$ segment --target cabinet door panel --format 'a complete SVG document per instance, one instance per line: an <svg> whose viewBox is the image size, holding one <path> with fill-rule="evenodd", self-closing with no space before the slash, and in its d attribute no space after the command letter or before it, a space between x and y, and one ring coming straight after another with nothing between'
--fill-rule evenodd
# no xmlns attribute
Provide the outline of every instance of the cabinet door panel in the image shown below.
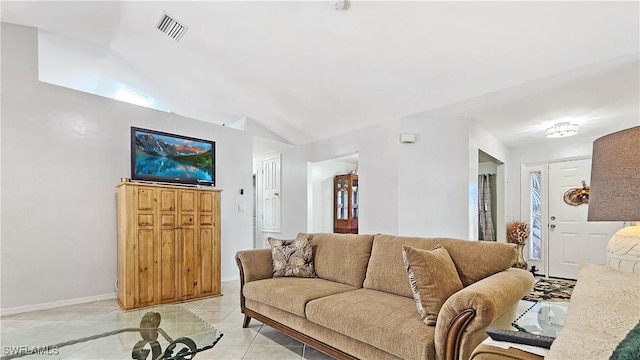
<svg viewBox="0 0 640 360"><path fill-rule="evenodd" d="M182 253L181 260L181 291L180 298L189 298L195 296L196 292L195 291L197 284L196 276L197 272L196 262L197 250L194 235L194 229L182 229L181 234L181 249Z"/></svg>
<svg viewBox="0 0 640 360"><path fill-rule="evenodd" d="M176 208L176 191L174 190L168 190L164 189L160 191L160 210L163 211L174 211Z"/></svg>
<svg viewBox="0 0 640 360"><path fill-rule="evenodd" d="M138 217L138 225L141 226L153 226L154 224L154 218L153 214L139 214Z"/></svg>
<svg viewBox="0 0 640 360"><path fill-rule="evenodd" d="M211 193L201 193L200 196L200 211L205 212L209 212L213 211L213 194Z"/></svg>
<svg viewBox="0 0 640 360"><path fill-rule="evenodd" d="M205 215L201 214L200 217L200 225L204 225L209 226L213 225L213 219L212 215Z"/></svg>
<svg viewBox="0 0 640 360"><path fill-rule="evenodd" d="M161 217L160 225L164 227L171 226L175 226L176 223L175 218L176 216L173 214L162 214Z"/></svg>
<svg viewBox="0 0 640 360"><path fill-rule="evenodd" d="M180 202L180 210L182 211L193 212L196 210L195 201L195 195L194 191L187 191L181 190L180 192L179 190Z"/></svg>
<svg viewBox="0 0 640 360"><path fill-rule="evenodd" d="M155 205L154 196L154 190L146 188L139 188L137 193L138 201L138 210L148 210L146 211L154 210Z"/></svg>
<svg viewBox="0 0 640 360"><path fill-rule="evenodd" d="M204 295L211 294L214 289L214 253L213 232L211 228L206 228L200 230L200 258L201 262L200 266L201 270L200 272L201 280L201 294Z"/></svg>
<svg viewBox="0 0 640 360"><path fill-rule="evenodd" d="M177 274L177 260L178 246L176 237L177 235L177 230L171 229L162 229L161 232L160 265L160 301L165 302L176 300L178 290L177 285L178 281Z"/></svg>
<svg viewBox="0 0 640 360"><path fill-rule="evenodd" d="M155 297L155 250L154 230L148 229L140 229L138 232L138 237L137 242L138 246L137 251L137 260L138 268L137 281L138 299L137 304L142 306L154 303Z"/></svg>
<svg viewBox="0 0 640 360"><path fill-rule="evenodd" d="M195 223L194 218L194 214L182 214L180 224L189 226L190 225L194 225Z"/></svg>
<svg viewBox="0 0 640 360"><path fill-rule="evenodd" d="M220 206L221 208L221 204L220 193L218 192L214 194L215 201L213 205L213 207L214 225L219 226L220 217L221 211ZM217 231L219 232L219 227Z"/></svg>

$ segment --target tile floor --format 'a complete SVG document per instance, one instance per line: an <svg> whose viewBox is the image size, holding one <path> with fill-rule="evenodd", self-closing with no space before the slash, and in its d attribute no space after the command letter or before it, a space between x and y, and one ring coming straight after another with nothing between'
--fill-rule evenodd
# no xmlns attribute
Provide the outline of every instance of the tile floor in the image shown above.
<svg viewBox="0 0 640 360"><path fill-rule="evenodd" d="M274 329L253 319L248 329L241 328L243 317L239 309L239 281L222 283L222 297L187 302L180 305L221 331L224 335L215 348L197 354L196 359L205 360L213 359L220 360L226 359L233 360L266 359L280 360L295 359L332 359L332 358L285 335ZM0 318L0 345L3 338L8 339L17 337L23 331L40 326L55 328L56 322L73 320L81 322L91 317L122 313L115 300L110 300L5 316ZM113 345L107 340L101 340L91 344L84 343L61 347L58 355L33 355L21 357L18 359L118 359L122 360L131 359L131 355L123 356L113 354ZM531 303L526 301L520 301L519 314L529 308ZM41 334L45 339L51 334ZM4 347L0 356L6 355Z"/></svg>
<svg viewBox="0 0 640 360"><path fill-rule="evenodd" d="M212 359L221 360L225 359L232 360L267 359L279 360L296 359L320 360L332 358L305 345L253 319L248 329L242 329L243 316L239 309L239 281L222 283L222 297L187 302L180 305L221 331L224 335L214 348L195 355L195 359L206 360ZM42 327L55 328L56 322L73 320L81 323L83 319L122 312L115 300L109 300L6 316L0 317L0 345L3 345L3 338L8 340L33 327ZM19 359L63 359L67 360L76 359L131 359L131 354L124 357L113 355L114 344L108 339L62 347L57 355L31 355L18 358ZM53 334L41 334L45 338L50 338ZM0 356L6 356L4 346Z"/></svg>

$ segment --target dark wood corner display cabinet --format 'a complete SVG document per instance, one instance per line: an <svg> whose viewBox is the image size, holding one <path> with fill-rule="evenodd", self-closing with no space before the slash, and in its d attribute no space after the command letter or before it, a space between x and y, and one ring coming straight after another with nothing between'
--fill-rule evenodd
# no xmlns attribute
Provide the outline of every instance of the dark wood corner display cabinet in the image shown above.
<svg viewBox="0 0 640 360"><path fill-rule="evenodd" d="M359 203L358 186L358 174L347 174L345 175L337 175L334 180L334 233L347 233L358 234Z"/></svg>

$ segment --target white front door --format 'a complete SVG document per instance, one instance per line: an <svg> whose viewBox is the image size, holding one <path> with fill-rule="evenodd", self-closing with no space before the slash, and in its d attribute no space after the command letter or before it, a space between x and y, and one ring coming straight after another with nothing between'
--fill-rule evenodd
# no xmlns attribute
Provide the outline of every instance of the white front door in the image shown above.
<svg viewBox="0 0 640 360"><path fill-rule="evenodd" d="M623 226L621 222L587 222L588 204L575 206L567 204L563 199L565 192L574 188L581 188L583 179L589 186L590 182L591 159L584 159L549 163L549 186L548 197L549 201L548 236L548 276L572 279L576 279L581 263L589 263L606 264L606 244L614 233Z"/></svg>

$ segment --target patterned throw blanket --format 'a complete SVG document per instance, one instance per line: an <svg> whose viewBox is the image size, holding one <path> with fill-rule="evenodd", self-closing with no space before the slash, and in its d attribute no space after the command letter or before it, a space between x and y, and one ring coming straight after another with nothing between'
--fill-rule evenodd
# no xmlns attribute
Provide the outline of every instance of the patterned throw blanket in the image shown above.
<svg viewBox="0 0 640 360"><path fill-rule="evenodd" d="M542 300L558 302L568 302L570 298L575 285L577 281L569 280L552 279L538 278L532 291L522 298L522 300L533 301L537 302Z"/></svg>
<svg viewBox="0 0 640 360"><path fill-rule="evenodd" d="M615 349L627 335L638 323L640 316L640 274L623 273L603 265L586 264L582 266L577 284L574 290L563 328L554 342L544 360L591 359L609 359Z"/></svg>

